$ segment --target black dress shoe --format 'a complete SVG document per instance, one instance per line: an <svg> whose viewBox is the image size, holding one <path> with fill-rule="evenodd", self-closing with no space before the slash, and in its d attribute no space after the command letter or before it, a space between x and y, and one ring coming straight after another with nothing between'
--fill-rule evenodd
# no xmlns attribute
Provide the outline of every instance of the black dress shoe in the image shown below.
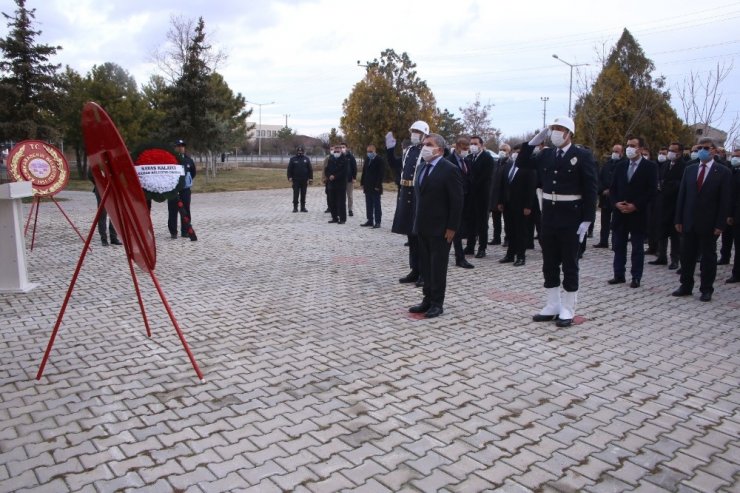
<svg viewBox="0 0 740 493"><path fill-rule="evenodd" d="M372 221L368 221L366 222L361 224L360 226L363 227L369 227L373 226L373 225Z"/></svg>
<svg viewBox="0 0 740 493"><path fill-rule="evenodd" d="M712 295L713 294L709 292L708 292L701 293L699 300L703 302L707 302L711 301Z"/></svg>
<svg viewBox="0 0 740 493"><path fill-rule="evenodd" d="M728 258L722 257L717 261L717 265L727 265L730 263L730 259Z"/></svg>
<svg viewBox="0 0 740 493"><path fill-rule="evenodd" d="M399 282L403 284L406 283L414 283L418 280L419 276L418 272L412 271L404 277L400 278Z"/></svg>
<svg viewBox="0 0 740 493"><path fill-rule="evenodd" d="M679 297L690 296L692 295L692 291L688 289L682 288L684 287L680 287L672 293L672 296Z"/></svg>
<svg viewBox="0 0 740 493"><path fill-rule="evenodd" d="M630 284L630 287L633 288L639 288L640 286L640 280L637 280L633 279Z"/></svg>
<svg viewBox="0 0 740 493"><path fill-rule="evenodd" d="M175 233L171 233L171 239L177 239L177 234Z"/></svg>
<svg viewBox="0 0 740 493"><path fill-rule="evenodd" d="M415 286L418 288L423 288L424 286L424 282L423 278L419 277L415 283Z"/></svg>
<svg viewBox="0 0 740 493"><path fill-rule="evenodd" d="M468 261L463 258L464 259L459 260L456 262L456 266L461 267L466 269L470 269L474 268L474 265L470 264Z"/></svg>
<svg viewBox="0 0 740 493"><path fill-rule="evenodd" d="M653 265L667 265L668 263L667 259L664 257L660 257L652 261L649 261L648 264Z"/></svg>
<svg viewBox="0 0 740 493"><path fill-rule="evenodd" d="M680 267L676 270L676 274L680 274L679 275L682 273L682 269Z"/></svg>
<svg viewBox="0 0 740 493"><path fill-rule="evenodd" d="M300 209L300 212L305 213L306 213L309 211L304 207Z"/></svg>
<svg viewBox="0 0 740 493"><path fill-rule="evenodd" d="M488 244L493 245L499 245L501 244L501 240L499 239L494 239L493 241Z"/></svg>
<svg viewBox="0 0 740 493"><path fill-rule="evenodd" d="M740 277L737 277L733 275L724 282L728 284L736 283L740 282Z"/></svg>
<svg viewBox="0 0 740 493"><path fill-rule="evenodd" d="M572 319L562 319L558 318L556 322L556 326L562 328L571 326L573 321Z"/></svg>
<svg viewBox="0 0 740 493"><path fill-rule="evenodd" d="M444 313L443 312L443 308L439 306L434 305L429 308L424 315L425 318L434 318L439 316Z"/></svg>
<svg viewBox="0 0 740 493"><path fill-rule="evenodd" d="M494 240L491 240L486 243L489 245L494 245L496 244Z"/></svg>
<svg viewBox="0 0 740 493"><path fill-rule="evenodd" d="M668 267L669 270L674 270L678 269L679 265L680 264L676 261L671 261L671 262Z"/></svg>
<svg viewBox="0 0 740 493"><path fill-rule="evenodd" d="M431 307L431 303L427 302L422 302L422 303L410 307L408 310L411 313L424 313L428 311Z"/></svg>
<svg viewBox="0 0 740 493"><path fill-rule="evenodd" d="M109 243L107 239L106 238L102 238L101 241L102 246L109 246Z"/></svg>
<svg viewBox="0 0 740 493"><path fill-rule="evenodd" d="M331 212L330 209L327 208L324 212L325 213L330 213Z"/></svg>
<svg viewBox="0 0 740 493"><path fill-rule="evenodd" d="M337 223L340 224L345 224L346 222L345 220L341 220Z"/></svg>
<svg viewBox="0 0 740 493"><path fill-rule="evenodd" d="M607 281L609 283L608 284L612 285L626 283L626 279L623 277L615 277Z"/></svg>
<svg viewBox="0 0 740 493"><path fill-rule="evenodd" d="M499 260L499 263L503 263L501 264L507 263L511 263L515 261L514 257L508 256L508 255Z"/></svg>
<svg viewBox="0 0 740 493"><path fill-rule="evenodd" d="M598 243L594 245L593 244L593 248L608 248L609 246L608 244L602 243Z"/></svg>
<svg viewBox="0 0 740 493"><path fill-rule="evenodd" d="M509 246L509 242L508 240L504 240L504 242L502 244L503 247L507 247Z"/></svg>
<svg viewBox="0 0 740 493"><path fill-rule="evenodd" d="M351 210L349 210L348 215L351 217L353 217L353 211Z"/></svg>
<svg viewBox="0 0 740 493"><path fill-rule="evenodd" d="M338 223L339 221L335 219L331 219L333 220L328 221L328 223Z"/></svg>
<svg viewBox="0 0 740 493"><path fill-rule="evenodd" d="M482 258L486 257L486 251L484 250L479 249L477 253L475 254L475 258Z"/></svg>
<svg viewBox="0 0 740 493"><path fill-rule="evenodd" d="M517 266L516 267L525 265L525 259L521 258L517 259L516 260L513 264L513 266Z"/></svg>
<svg viewBox="0 0 740 493"><path fill-rule="evenodd" d="M375 229L377 229L381 227L380 223L376 223L378 224L374 224L373 227Z"/></svg>
<svg viewBox="0 0 740 493"><path fill-rule="evenodd" d="M115 239L111 239L110 243L113 245L123 245L123 243L117 238L113 238Z"/></svg>
<svg viewBox="0 0 740 493"><path fill-rule="evenodd" d="M293 213L297 213L298 211L298 210L295 206L292 211Z"/></svg>
<svg viewBox="0 0 740 493"><path fill-rule="evenodd" d="M552 321L558 318L558 316L556 315L545 315L537 314L532 317L533 321L536 322L543 322Z"/></svg>
<svg viewBox="0 0 740 493"><path fill-rule="evenodd" d="M463 250L463 254L467 255L471 255L474 254L474 247L465 247Z"/></svg>

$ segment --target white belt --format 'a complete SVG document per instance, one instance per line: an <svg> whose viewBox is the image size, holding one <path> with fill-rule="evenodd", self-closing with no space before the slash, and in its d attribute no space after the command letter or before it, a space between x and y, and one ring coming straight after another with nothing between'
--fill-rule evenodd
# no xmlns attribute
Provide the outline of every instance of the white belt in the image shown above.
<svg viewBox="0 0 740 493"><path fill-rule="evenodd" d="M581 200L583 196L579 195L572 195L560 194L552 193L554 194L547 193L543 193L543 199L555 202L574 201Z"/></svg>

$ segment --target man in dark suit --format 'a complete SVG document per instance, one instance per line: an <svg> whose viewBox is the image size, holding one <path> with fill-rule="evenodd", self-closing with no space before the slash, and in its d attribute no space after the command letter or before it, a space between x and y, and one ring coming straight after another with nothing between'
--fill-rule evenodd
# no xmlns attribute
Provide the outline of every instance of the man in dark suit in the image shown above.
<svg viewBox="0 0 740 493"><path fill-rule="evenodd" d="M714 161L713 156L717 150L711 138L701 138L698 143L698 163L687 166L680 185L675 218L675 229L682 234L681 269L681 286L673 292L673 296L690 296L693 290L695 269L697 257L701 254L700 275L700 300L707 302L711 300L717 267L716 243L718 238L726 227L730 209L732 174L728 168Z"/></svg>
<svg viewBox="0 0 740 493"><path fill-rule="evenodd" d="M482 138L474 135L470 140L470 154L466 160L471 171L472 229L468 233L468 240L465 250L465 254L471 254L475 251L476 239L478 242L478 250L475 255L476 259L486 257L488 226L488 216L490 208L491 183L494 166L493 156L485 150Z"/></svg>
<svg viewBox="0 0 740 493"><path fill-rule="evenodd" d="M733 231L735 251L734 263L731 277L725 281L729 284L740 282L740 190L740 149L734 149L731 162L733 177L733 195L731 207L731 218L729 221L733 227Z"/></svg>
<svg viewBox="0 0 740 493"><path fill-rule="evenodd" d="M617 164L624 160L622 145L615 144L612 149L612 153L609 159L602 166L599 172L598 205L600 212L601 225L599 242L592 247L596 248L608 248L611 228L612 206L609 198L610 188Z"/></svg>
<svg viewBox="0 0 740 493"><path fill-rule="evenodd" d="M533 169L538 170L543 191L542 217L540 235L540 242L542 247L544 283L547 293L545 307L532 319L537 322L556 320L557 327L569 327L574 319L579 283L578 256L580 245L595 217L596 200L598 180L596 166L590 151L573 145L572 139L576 126L570 117L557 117L522 148L518 158L519 169ZM545 148L534 157L533 150L545 141L548 135L555 148ZM560 277L562 267L564 295L560 295Z"/></svg>
<svg viewBox="0 0 740 493"><path fill-rule="evenodd" d="M472 217L471 210L472 204L470 192L470 170L465 158L469 155L470 138L463 136L459 136L456 141L455 146L447 159L459 168L461 175L463 190L463 204L462 215L459 228L456 232L453 242L454 251L456 262L456 266L468 269L474 268L474 266L466 260L462 244L462 239L467 237L467 233L471 228L471 223Z"/></svg>
<svg viewBox="0 0 740 493"><path fill-rule="evenodd" d="M424 163L417 172L414 184L417 200L417 205L413 231L418 235L421 271L424 281L422 302L409 308L410 313L424 313L426 318L433 318L442 314L443 310L450 245L459 226L463 204L463 188L461 174L457 167L442 157L446 144L443 138L437 134L431 134L424 139L421 153Z"/></svg>
<svg viewBox="0 0 740 493"><path fill-rule="evenodd" d="M659 174L659 186L660 194L657 199L659 201L656 208L660 219L658 226L659 230L658 245L658 258L647 263L654 265L666 265L670 256L669 270L674 270L679 267L680 255L680 235L674 227L674 220L679 189L682 177L686 166L686 162L683 157L683 144L674 142L669 145L665 162L660 165ZM667 249L670 242L670 255Z"/></svg>
<svg viewBox="0 0 740 493"><path fill-rule="evenodd" d="M505 223L508 227L509 242L506 254L499 262L504 263L513 262L514 266L525 266L525 255L529 232L529 224L536 199L536 188L537 180L535 171L531 169L518 169L516 158L512 155L511 159L504 170L502 177L500 200L497 206L499 210L503 212Z"/></svg>
<svg viewBox="0 0 740 493"><path fill-rule="evenodd" d="M614 260L613 265L614 277L607 283L612 284L625 283L627 241L631 241L631 287L636 288L640 286L644 265L644 246L648 217L647 213L649 205L657 193L657 179L658 175L656 163L643 158L642 152L645 145L643 138L630 136L627 141L626 154L628 160L618 163L609 190L609 197L614 211L612 215Z"/></svg>
<svg viewBox="0 0 740 493"><path fill-rule="evenodd" d="M494 160L491 184L490 205L493 227L493 236L492 240L488 242L488 245L499 245L502 243L501 238L503 228L502 223L503 213L498 210L499 199L501 192L501 185L502 175L508 158ZM501 144L500 149L507 153L511 150L509 144Z"/></svg>
<svg viewBox="0 0 740 493"><path fill-rule="evenodd" d="M341 152L341 146L335 146L324 170L324 178L327 184L328 197L332 219L327 222L342 224L346 223L346 198L347 176L349 167L347 156Z"/></svg>
<svg viewBox="0 0 740 493"><path fill-rule="evenodd" d="M367 227L380 228L382 215L381 206L381 196L383 192L383 181L385 170L385 164L381 157L377 154L375 145L371 144L367 146L367 160L363 168L360 184L365 195L367 222L360 225Z"/></svg>

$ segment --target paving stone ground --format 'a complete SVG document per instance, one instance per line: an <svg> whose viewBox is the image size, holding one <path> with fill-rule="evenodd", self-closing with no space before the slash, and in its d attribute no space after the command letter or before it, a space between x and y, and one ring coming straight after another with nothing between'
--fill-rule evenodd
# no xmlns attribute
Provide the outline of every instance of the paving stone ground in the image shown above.
<svg viewBox="0 0 740 493"><path fill-rule="evenodd" d="M137 269L154 337L147 339L122 247L100 247L96 236L73 295L43 379L34 378L82 245L58 212L47 204L42 205L36 248L28 254L31 280L41 285L28 294L0 295L0 492L228 491L259 492L405 491L598 492L740 492L740 287L724 285L729 266L721 266L712 303L670 297L679 277L664 267L647 266L641 289L610 285L612 252L589 248L582 262L579 324L566 329L530 322L543 297L540 251L530 252L525 267L498 264L503 251L496 246L469 271L450 266L444 316L422 321L407 314L407 307L420 301L420 290L397 282L408 271L403 237L390 233L394 194L383 195L384 218L381 230L358 227L364 218L363 195L355 191L355 216L344 225L327 224L323 189L310 188L307 214L292 214L290 190L195 194L192 207L198 242L168 239L165 204L156 204L153 213L158 249L157 275L207 380L199 383L149 279ZM63 206L77 225L87 230L95 209L93 193L65 192Z"/></svg>

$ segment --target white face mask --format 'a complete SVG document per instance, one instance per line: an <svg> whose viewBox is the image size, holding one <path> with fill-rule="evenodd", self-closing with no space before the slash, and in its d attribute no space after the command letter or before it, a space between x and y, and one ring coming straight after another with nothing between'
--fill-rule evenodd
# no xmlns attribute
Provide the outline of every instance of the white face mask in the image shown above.
<svg viewBox="0 0 740 493"><path fill-rule="evenodd" d="M339 158L341 156L341 152L336 151L331 154L336 158Z"/></svg>
<svg viewBox="0 0 740 493"><path fill-rule="evenodd" d="M698 159L698 151L692 151L690 155L691 159L694 160Z"/></svg>
<svg viewBox="0 0 740 493"><path fill-rule="evenodd" d="M665 162L667 160L667 156L663 154L659 154L658 157L658 161L661 162Z"/></svg>
<svg viewBox="0 0 740 493"><path fill-rule="evenodd" d="M421 156L424 161L429 162L433 160L434 156L434 147L424 146L421 150Z"/></svg>
<svg viewBox="0 0 740 493"><path fill-rule="evenodd" d="M507 156L507 152L505 151L499 151L498 155L500 159L505 159Z"/></svg>
<svg viewBox="0 0 740 493"><path fill-rule="evenodd" d="M421 137L416 133L411 133L410 140L412 144L412 145L416 145L420 143L421 141Z"/></svg>
<svg viewBox="0 0 740 493"><path fill-rule="evenodd" d="M677 159L677 155L675 152L671 151L670 150L667 154L667 159L671 161L675 161Z"/></svg>
<svg viewBox="0 0 740 493"><path fill-rule="evenodd" d="M740 157L736 156L733 156L731 159L731 165L734 167L739 167L740 165Z"/></svg>
<svg viewBox="0 0 740 493"><path fill-rule="evenodd" d="M621 157L619 153L615 152L614 151L611 155L611 159L616 161L620 159Z"/></svg>
<svg viewBox="0 0 740 493"><path fill-rule="evenodd" d="M632 147L627 147L625 152L628 159L632 160L638 156L639 154L636 148Z"/></svg>
<svg viewBox="0 0 740 493"><path fill-rule="evenodd" d="M468 156L469 155L469 151L467 150L463 150L458 152L459 155L464 158Z"/></svg>
<svg viewBox="0 0 740 493"><path fill-rule="evenodd" d="M480 146L471 144L470 147L470 152L473 154L477 154L479 151L479 147Z"/></svg>
<svg viewBox="0 0 740 493"><path fill-rule="evenodd" d="M516 160L518 156L518 154L519 153L516 152L512 153L511 158L514 160Z"/></svg>
<svg viewBox="0 0 740 493"><path fill-rule="evenodd" d="M565 140L564 131L552 130L550 136L550 138L552 142L556 147L561 147L565 142Z"/></svg>

